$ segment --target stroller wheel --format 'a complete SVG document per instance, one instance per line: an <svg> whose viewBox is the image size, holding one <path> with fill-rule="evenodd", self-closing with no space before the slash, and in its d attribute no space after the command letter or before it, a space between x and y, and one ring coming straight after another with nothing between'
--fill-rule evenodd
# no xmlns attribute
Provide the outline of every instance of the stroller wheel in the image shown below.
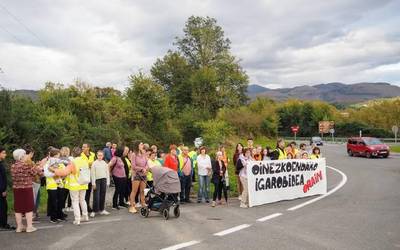
<svg viewBox="0 0 400 250"><path fill-rule="evenodd" d="M169 218L169 209L164 209L162 213L163 216L165 220L168 220Z"/></svg>
<svg viewBox="0 0 400 250"><path fill-rule="evenodd" d="M178 206L177 205L174 209L174 215L176 218L180 217L180 207Z"/></svg>
<svg viewBox="0 0 400 250"><path fill-rule="evenodd" d="M148 207L142 207L140 211L140 212L142 216L147 218L149 214L150 211Z"/></svg>

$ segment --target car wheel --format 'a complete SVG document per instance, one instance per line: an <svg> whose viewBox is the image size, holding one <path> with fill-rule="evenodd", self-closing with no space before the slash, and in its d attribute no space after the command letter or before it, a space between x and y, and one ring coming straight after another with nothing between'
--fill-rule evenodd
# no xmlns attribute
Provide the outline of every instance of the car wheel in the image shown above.
<svg viewBox="0 0 400 250"><path fill-rule="evenodd" d="M371 158L371 153L367 151L365 154L365 155L367 158Z"/></svg>
<svg viewBox="0 0 400 250"><path fill-rule="evenodd" d="M353 152L349 149L348 152L349 157L350 156L354 156Z"/></svg>

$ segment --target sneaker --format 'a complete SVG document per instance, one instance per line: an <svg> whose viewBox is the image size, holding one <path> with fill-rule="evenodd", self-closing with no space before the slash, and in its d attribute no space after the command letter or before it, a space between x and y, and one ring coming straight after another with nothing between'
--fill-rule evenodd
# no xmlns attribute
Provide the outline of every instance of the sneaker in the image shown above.
<svg viewBox="0 0 400 250"><path fill-rule="evenodd" d="M58 220L56 219L50 219L50 223L54 223L52 224L58 223Z"/></svg>
<svg viewBox="0 0 400 250"><path fill-rule="evenodd" d="M211 206L214 207L216 206L216 202L214 201L213 200Z"/></svg>
<svg viewBox="0 0 400 250"><path fill-rule="evenodd" d="M68 220L64 217L62 218L57 219L58 222L64 222Z"/></svg>
<svg viewBox="0 0 400 250"><path fill-rule="evenodd" d="M239 202L240 201L242 201L242 196L240 194L238 197Z"/></svg>
<svg viewBox="0 0 400 250"><path fill-rule="evenodd" d="M136 203L135 206L137 208L141 208L141 204L140 203Z"/></svg>
<svg viewBox="0 0 400 250"><path fill-rule="evenodd" d="M128 208L129 206L129 205L125 203L126 204L118 205L121 207Z"/></svg>
<svg viewBox="0 0 400 250"><path fill-rule="evenodd" d="M24 227L20 228L16 228L16 233L21 233L26 231L26 228Z"/></svg>
<svg viewBox="0 0 400 250"><path fill-rule="evenodd" d="M73 223L75 225L80 225L80 221L78 220L74 220Z"/></svg>
<svg viewBox="0 0 400 250"><path fill-rule="evenodd" d="M86 222L89 221L89 216L87 215L83 215L82 217L82 221Z"/></svg>
<svg viewBox="0 0 400 250"><path fill-rule="evenodd" d="M37 231L37 228L36 228L32 226L32 227L26 229L26 231L27 233L31 233Z"/></svg>
<svg viewBox="0 0 400 250"><path fill-rule="evenodd" d="M68 207L67 209L66 207L66 212L73 212L73 208L72 207Z"/></svg>
<svg viewBox="0 0 400 250"><path fill-rule="evenodd" d="M113 205L112 210L120 210L119 206L114 207Z"/></svg>
<svg viewBox="0 0 400 250"><path fill-rule="evenodd" d="M201 200L198 200L197 203L201 203Z"/></svg>
<svg viewBox="0 0 400 250"><path fill-rule="evenodd" d="M110 213L105 210L104 209L103 211L99 213L102 215L109 215Z"/></svg>
<svg viewBox="0 0 400 250"><path fill-rule="evenodd" d="M130 206L131 205L130 201L127 201L126 204Z"/></svg>
<svg viewBox="0 0 400 250"><path fill-rule="evenodd" d="M210 201L208 200L206 200L206 203L210 203Z"/></svg>
<svg viewBox="0 0 400 250"><path fill-rule="evenodd" d="M95 212L91 212L93 213L90 213L90 217L93 218L95 217Z"/></svg>
<svg viewBox="0 0 400 250"><path fill-rule="evenodd" d="M248 205L241 203L240 206L240 208L248 208Z"/></svg>
<svg viewBox="0 0 400 250"><path fill-rule="evenodd" d="M136 208L131 206L129 209L129 212L133 214L137 213L137 212Z"/></svg>
<svg viewBox="0 0 400 250"><path fill-rule="evenodd" d="M0 228L0 231L13 231L17 229L13 226L11 226L8 224L5 226Z"/></svg>

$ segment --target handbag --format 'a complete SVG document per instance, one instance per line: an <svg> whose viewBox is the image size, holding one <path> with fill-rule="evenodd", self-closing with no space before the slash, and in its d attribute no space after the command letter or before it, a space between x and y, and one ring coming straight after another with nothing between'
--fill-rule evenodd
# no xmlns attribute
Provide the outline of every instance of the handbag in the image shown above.
<svg viewBox="0 0 400 250"><path fill-rule="evenodd" d="M79 176L77 180L77 182L81 185L85 185L90 183L91 176L90 169L88 167L84 167L79 169Z"/></svg>

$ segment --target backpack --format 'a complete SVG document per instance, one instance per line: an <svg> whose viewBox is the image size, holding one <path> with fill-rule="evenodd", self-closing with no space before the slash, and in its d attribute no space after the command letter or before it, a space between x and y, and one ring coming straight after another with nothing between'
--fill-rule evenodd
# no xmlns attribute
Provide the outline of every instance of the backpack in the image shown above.
<svg viewBox="0 0 400 250"><path fill-rule="evenodd" d="M235 173L238 174L239 174L242 168L244 167L242 162L239 158L236 163L236 167L235 165L236 170Z"/></svg>
<svg viewBox="0 0 400 250"><path fill-rule="evenodd" d="M86 167L79 169L79 176L77 180L78 184L83 185L89 184L91 179L91 175L90 168Z"/></svg>

